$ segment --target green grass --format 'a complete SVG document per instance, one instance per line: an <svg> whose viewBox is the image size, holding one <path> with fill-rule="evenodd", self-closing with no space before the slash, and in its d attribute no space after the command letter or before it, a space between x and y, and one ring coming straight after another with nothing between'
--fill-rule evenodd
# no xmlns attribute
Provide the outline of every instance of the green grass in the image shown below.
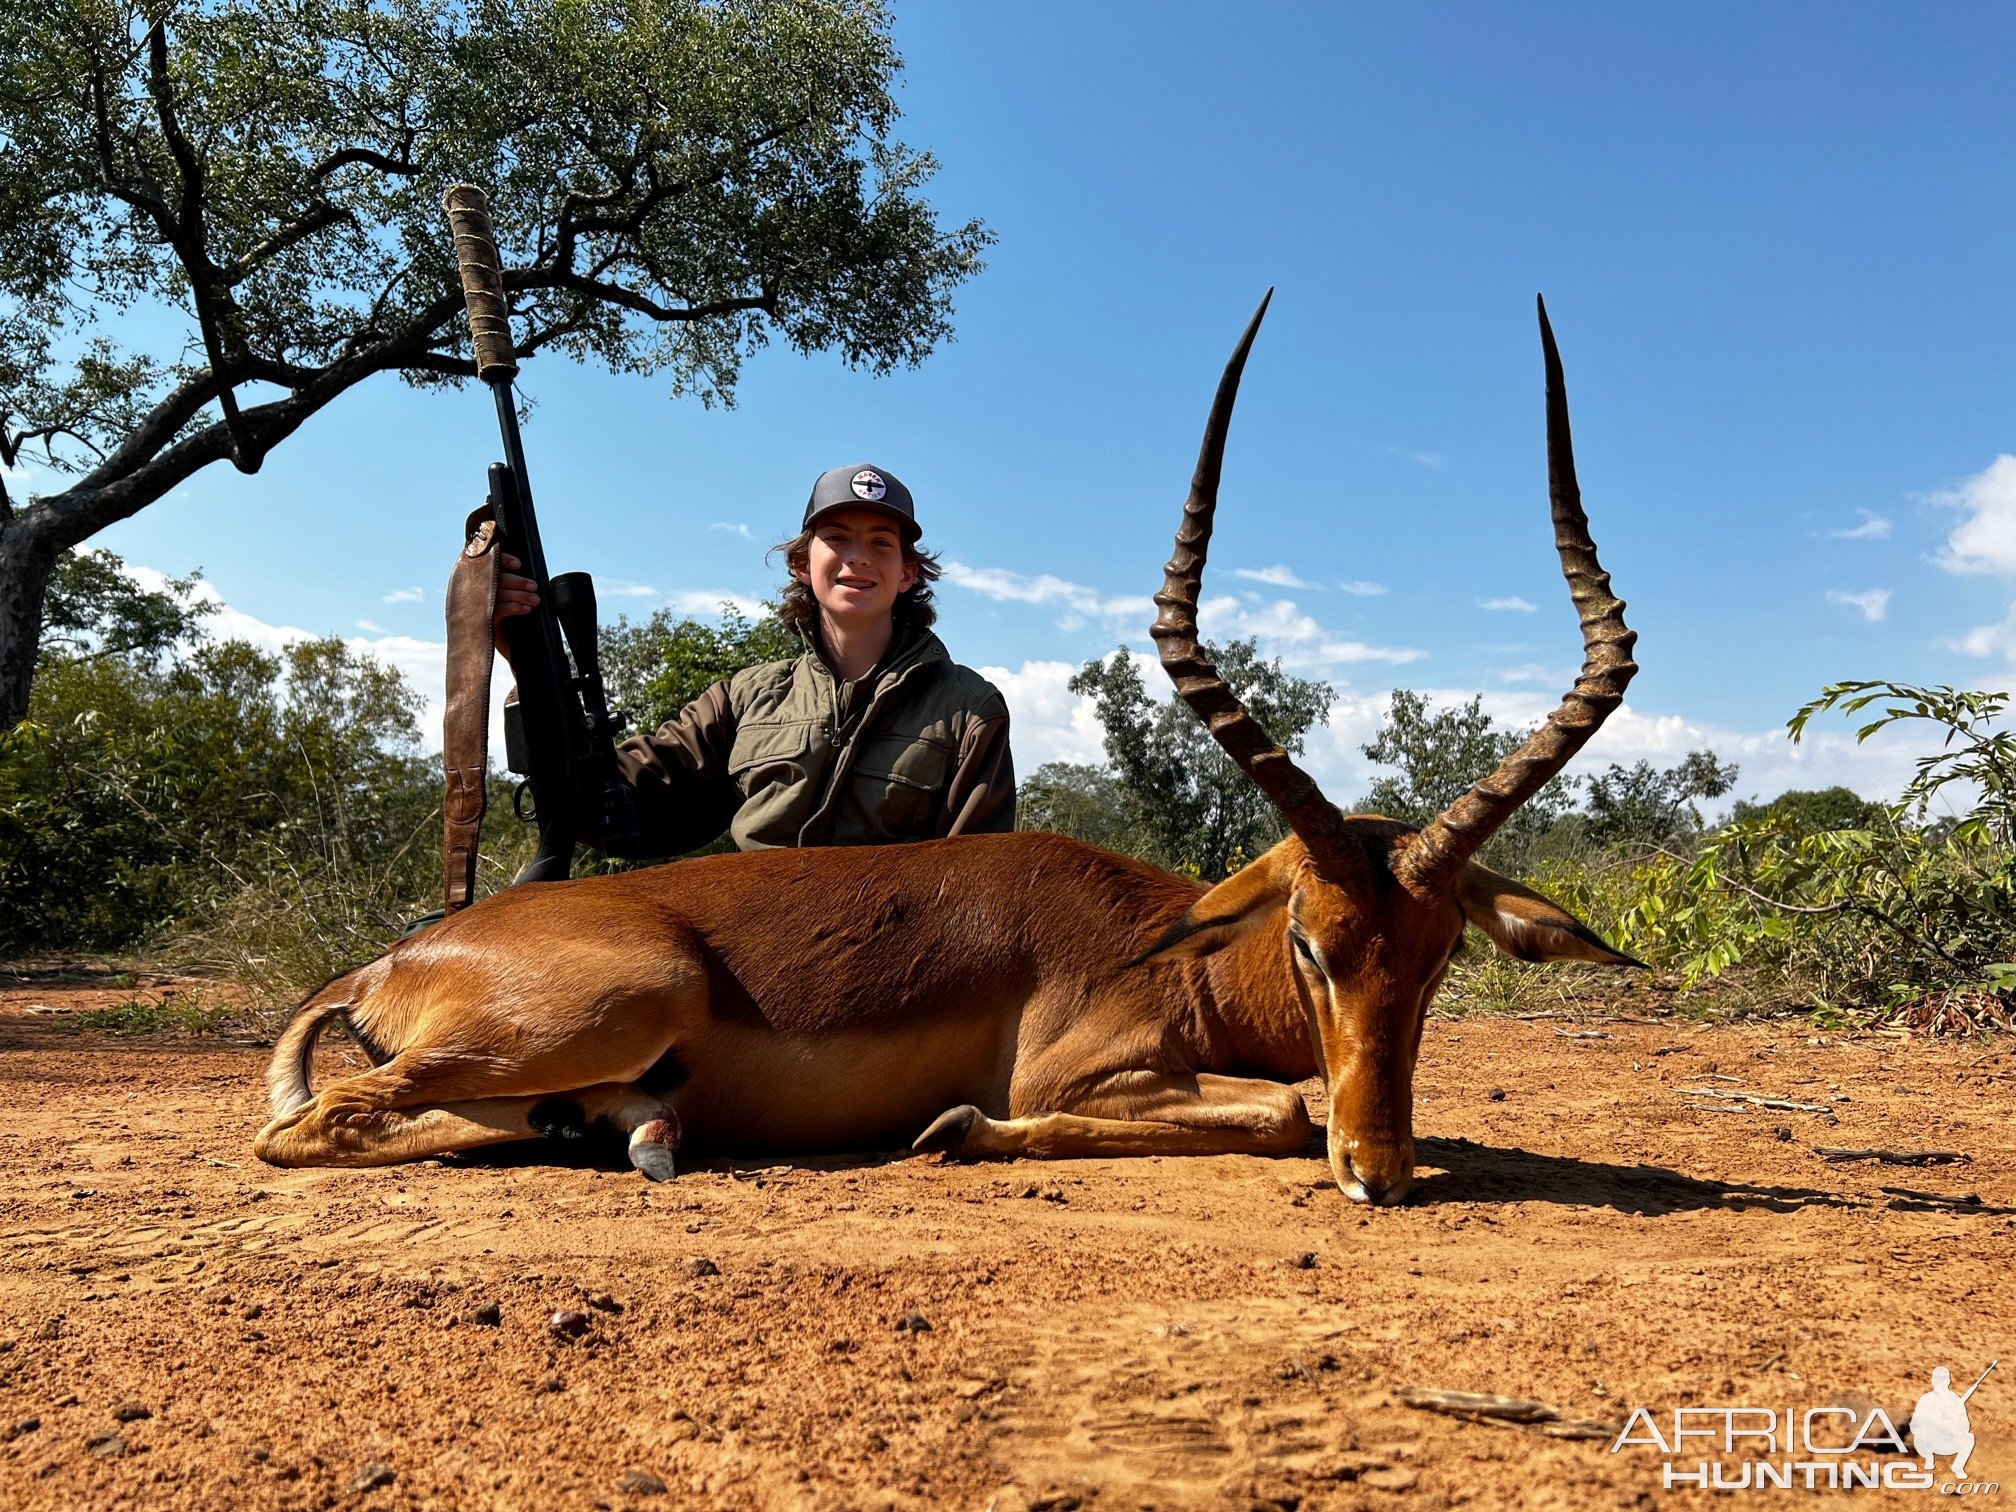
<svg viewBox="0 0 2016 1512"><path fill-rule="evenodd" d="M231 1019L231 1011L223 1005L206 1001L201 994L192 994L185 998L161 1001L136 998L127 1003L81 1012L68 1020L69 1027L79 1030L97 1030L120 1035L197 1034L214 1033Z"/></svg>

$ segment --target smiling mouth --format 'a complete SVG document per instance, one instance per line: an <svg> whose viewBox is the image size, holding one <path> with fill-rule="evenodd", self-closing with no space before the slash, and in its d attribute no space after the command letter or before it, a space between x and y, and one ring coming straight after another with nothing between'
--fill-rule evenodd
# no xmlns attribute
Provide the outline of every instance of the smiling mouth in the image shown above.
<svg viewBox="0 0 2016 1512"><path fill-rule="evenodd" d="M836 580L837 586L862 591L871 590L877 586L874 582L857 578L842 577Z"/></svg>

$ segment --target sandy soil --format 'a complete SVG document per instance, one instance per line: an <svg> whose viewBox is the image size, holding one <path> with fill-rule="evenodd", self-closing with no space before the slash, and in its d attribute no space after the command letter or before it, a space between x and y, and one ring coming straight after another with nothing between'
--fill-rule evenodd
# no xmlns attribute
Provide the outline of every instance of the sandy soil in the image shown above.
<svg viewBox="0 0 2016 1512"><path fill-rule="evenodd" d="M2016 1491L2016 1059L2011 1043L1815 1039L1800 1025L1705 1029L1676 1022L1437 1020L1430 1025L1416 1114L1425 1176L1407 1207L1368 1213L1344 1202L1319 1155L959 1165L882 1156L779 1167L714 1161L661 1186L534 1147L488 1160L365 1172L278 1172L252 1160L264 1052L218 1039L134 1039L74 1031L59 1010L134 994L0 978L0 1506L996 1508L1633 1507L1703 1499L1661 1487L1659 1453L1449 1418L1402 1404L1411 1384L1539 1398L1574 1418L1619 1424L1632 1406L1881 1404L1902 1422L1935 1363L1964 1383L1997 1355L2006 1362L1973 1400L1976 1474ZM1814 1145L1953 1150L1968 1163L1920 1168L1823 1161ZM1785 1098L1826 1111L1779 1110L1682 1094L1686 1086Z"/></svg>

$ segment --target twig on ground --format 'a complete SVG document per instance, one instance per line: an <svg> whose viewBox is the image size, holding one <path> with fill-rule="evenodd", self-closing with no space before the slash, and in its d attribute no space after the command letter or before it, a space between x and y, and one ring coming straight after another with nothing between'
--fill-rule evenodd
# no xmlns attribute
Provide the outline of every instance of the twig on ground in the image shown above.
<svg viewBox="0 0 2016 1512"><path fill-rule="evenodd" d="M1881 1186L1878 1191L1890 1196L1940 1207L1961 1210L1975 1210L1982 1207L1982 1199L1978 1193L1958 1194L1942 1194L1901 1187Z"/></svg>
<svg viewBox="0 0 2016 1512"><path fill-rule="evenodd" d="M1857 1148L1814 1146L1812 1152L1825 1160L1836 1162L1871 1160L1890 1165L1920 1166L1971 1162L1971 1156L1961 1152L1941 1151L1910 1151L1875 1148Z"/></svg>
<svg viewBox="0 0 2016 1512"><path fill-rule="evenodd" d="M1788 1099L1720 1089L1695 1087L1678 1089L1681 1095L1703 1097L1737 1102L1779 1111L1796 1111L1822 1113L1832 1111L1828 1106L1802 1103Z"/></svg>
<svg viewBox="0 0 2016 1512"><path fill-rule="evenodd" d="M1561 1409L1536 1400L1504 1397L1492 1394L1451 1391L1437 1388L1408 1386L1400 1388L1395 1394L1405 1405L1469 1421L1523 1429L1562 1439L1611 1440L1623 1431L1620 1424L1568 1417Z"/></svg>

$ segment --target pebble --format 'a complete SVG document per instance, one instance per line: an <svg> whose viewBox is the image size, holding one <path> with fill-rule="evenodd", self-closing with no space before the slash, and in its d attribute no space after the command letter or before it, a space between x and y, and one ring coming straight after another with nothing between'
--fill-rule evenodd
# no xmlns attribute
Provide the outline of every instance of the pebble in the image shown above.
<svg viewBox="0 0 2016 1512"><path fill-rule="evenodd" d="M143 1404L136 1401L130 1401L115 1408L112 1414L115 1420L123 1424L153 1418L152 1410Z"/></svg>
<svg viewBox="0 0 2016 1512"><path fill-rule="evenodd" d="M916 1333L932 1331L932 1324L920 1312L912 1311L904 1315L896 1324L897 1331Z"/></svg>
<svg viewBox="0 0 2016 1512"><path fill-rule="evenodd" d="M563 1309L553 1313L548 1325L551 1332L561 1338L569 1339L578 1338L588 1332L592 1322L584 1312L571 1309Z"/></svg>
<svg viewBox="0 0 2016 1512"><path fill-rule="evenodd" d="M657 1476L642 1471L632 1470L624 1474L618 1482L618 1490L624 1494L636 1496L657 1496L666 1494L668 1490L667 1484Z"/></svg>
<svg viewBox="0 0 2016 1512"><path fill-rule="evenodd" d="M686 1271L692 1278L699 1278L720 1275L720 1270L717 1264L711 1259L703 1257L694 1257L686 1261Z"/></svg>
<svg viewBox="0 0 2016 1512"><path fill-rule="evenodd" d="M1303 1252L1294 1262L1294 1268L1306 1270L1315 1268L1318 1264L1318 1255L1314 1252Z"/></svg>
<svg viewBox="0 0 2016 1512"><path fill-rule="evenodd" d="M566 1382L558 1375L548 1375L541 1380L536 1388L536 1392L540 1394L556 1394L562 1392L566 1389Z"/></svg>
<svg viewBox="0 0 2016 1512"><path fill-rule="evenodd" d="M41 1418L31 1415L15 1420L6 1431L5 1439L9 1441L15 1438L38 1431L41 1425Z"/></svg>
<svg viewBox="0 0 2016 1512"><path fill-rule="evenodd" d="M394 1484L397 1473L388 1465L381 1462L374 1462L361 1467L349 1484L349 1490L354 1493L367 1491Z"/></svg>
<svg viewBox="0 0 2016 1512"><path fill-rule="evenodd" d="M115 1431L106 1430L89 1437L86 1442L87 1449L96 1456L107 1458L123 1457L128 1451L128 1446L122 1436Z"/></svg>
<svg viewBox="0 0 2016 1512"><path fill-rule="evenodd" d="M1501 1102L1507 1100L1508 1094L1504 1088L1492 1088L1488 1094L1488 1099L1495 1102Z"/></svg>
<svg viewBox="0 0 2016 1512"><path fill-rule="evenodd" d="M475 1324L488 1327L498 1327L501 1323L501 1306L494 1301L483 1304L472 1311L469 1315L469 1320Z"/></svg>
<svg viewBox="0 0 2016 1512"><path fill-rule="evenodd" d="M624 1310L623 1305L606 1292L591 1292L586 1294L585 1301L590 1308L613 1314L621 1314Z"/></svg>

